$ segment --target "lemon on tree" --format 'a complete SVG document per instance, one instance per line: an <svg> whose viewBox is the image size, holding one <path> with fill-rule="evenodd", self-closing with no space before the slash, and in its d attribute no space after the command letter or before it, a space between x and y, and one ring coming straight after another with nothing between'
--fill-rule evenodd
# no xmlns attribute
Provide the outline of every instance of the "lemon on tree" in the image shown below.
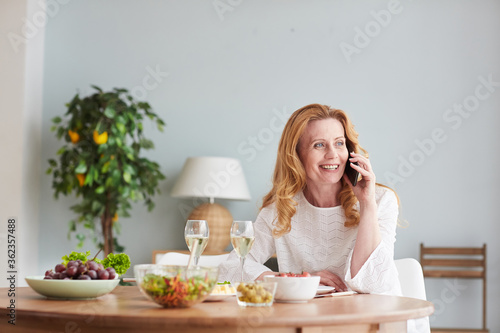
<svg viewBox="0 0 500 333"><path fill-rule="evenodd" d="M141 151L154 148L154 144L143 135L143 121L154 121L159 130L163 131L164 122L151 108L148 103L136 101L125 89L115 89L106 92L95 86L91 86L97 91L89 96L81 97L77 94L67 105L67 112L61 117L52 118L53 124L51 129L64 144L57 152L57 158L49 159L49 166L47 173L52 175L52 184L56 199L60 194L67 195L74 194L81 199L79 203L70 207L78 216L69 222L69 235L75 233L80 248L89 236L99 248L103 248L106 256L115 251L122 252L123 248L118 242L116 235L120 229L118 217L128 217L132 201L144 201L150 211L154 208L153 196L159 192L159 183L164 177L158 164L141 156Z"/></svg>

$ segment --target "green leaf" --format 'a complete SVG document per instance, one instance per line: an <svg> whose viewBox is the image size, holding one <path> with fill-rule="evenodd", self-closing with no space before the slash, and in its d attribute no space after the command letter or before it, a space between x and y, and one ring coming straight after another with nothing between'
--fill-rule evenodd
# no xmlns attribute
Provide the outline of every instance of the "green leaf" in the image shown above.
<svg viewBox="0 0 500 333"><path fill-rule="evenodd" d="M100 210L102 206L102 204L98 201L93 201L91 206L91 210L94 212L96 212Z"/></svg>
<svg viewBox="0 0 500 333"><path fill-rule="evenodd" d="M76 231L76 222L74 220L70 220L72 221L69 221L69 230L72 231Z"/></svg>
<svg viewBox="0 0 500 333"><path fill-rule="evenodd" d="M62 118L58 116L57 116L53 118L52 117L52 122L55 124L59 124L62 120Z"/></svg>
<svg viewBox="0 0 500 333"><path fill-rule="evenodd" d="M104 91L99 87L95 85L91 85L91 87L95 89L96 90L97 90L101 93Z"/></svg>
<svg viewBox="0 0 500 333"><path fill-rule="evenodd" d="M113 119L114 118L116 113L112 106L108 105L105 110L104 113L105 116L111 119Z"/></svg>
<svg viewBox="0 0 500 333"><path fill-rule="evenodd" d="M107 173L109 170L110 164L109 160L108 162L104 163L103 167L101 169L101 173Z"/></svg>
<svg viewBox="0 0 500 333"><path fill-rule="evenodd" d="M88 185L92 186L93 182L93 177L92 173L88 173L86 176L84 183L84 185Z"/></svg>
<svg viewBox="0 0 500 333"><path fill-rule="evenodd" d="M125 164L123 167L123 171L130 174L130 175L134 175L136 174L136 170L135 169L132 165L128 164Z"/></svg>
<svg viewBox="0 0 500 333"><path fill-rule="evenodd" d="M80 160L79 164L78 165L75 170L75 173L78 174L85 174L87 171L87 166L84 160Z"/></svg>
<svg viewBox="0 0 500 333"><path fill-rule="evenodd" d="M126 130L125 125L122 123L117 123L115 124L117 128L120 132L120 133L125 134Z"/></svg>
<svg viewBox="0 0 500 333"><path fill-rule="evenodd" d="M63 154L66 150L66 147L62 146L64 147L62 147L58 150L56 154L59 155Z"/></svg>
<svg viewBox="0 0 500 333"><path fill-rule="evenodd" d="M101 187L100 185L97 189L96 187L95 193L100 194L104 193L105 189L105 187L101 185Z"/></svg>
<svg viewBox="0 0 500 333"><path fill-rule="evenodd" d="M131 174L127 172L124 172L123 175L123 179L126 181L124 182L130 183L131 179Z"/></svg>

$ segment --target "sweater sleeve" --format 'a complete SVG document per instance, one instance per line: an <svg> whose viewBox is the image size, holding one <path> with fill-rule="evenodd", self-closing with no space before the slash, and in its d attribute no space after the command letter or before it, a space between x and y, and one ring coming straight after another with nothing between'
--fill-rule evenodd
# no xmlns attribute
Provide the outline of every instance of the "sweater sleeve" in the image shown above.
<svg viewBox="0 0 500 333"><path fill-rule="evenodd" d="M250 251L245 259L243 274L243 281L254 281L258 276L267 271L272 271L264 264L275 252L275 246L271 228L272 224L272 209L265 207L259 214L254 224L255 241ZM227 260L219 266L219 281L240 282L241 276L240 259L234 249L232 251Z"/></svg>
<svg viewBox="0 0 500 333"><path fill-rule="evenodd" d="M370 293L396 295L401 295L401 288L399 282L397 269L394 262L394 245L396 238L396 232L398 213L398 206L395 194L390 190L383 188L378 188L379 191L383 191L378 203L378 221L380 230L381 240L379 244L371 254L353 279L350 270L352 254L352 249L349 255L346 266L345 281L352 290L362 293Z"/></svg>

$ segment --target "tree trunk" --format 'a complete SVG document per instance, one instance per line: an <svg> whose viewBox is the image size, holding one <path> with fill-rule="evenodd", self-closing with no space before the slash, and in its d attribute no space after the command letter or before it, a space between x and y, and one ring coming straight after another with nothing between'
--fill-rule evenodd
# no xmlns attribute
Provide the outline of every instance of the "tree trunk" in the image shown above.
<svg viewBox="0 0 500 333"><path fill-rule="evenodd" d="M105 209L105 210L101 217L101 221L103 237L104 249L104 257L108 257L106 256L114 251L113 246L114 245L112 229L112 217L109 211L109 207L107 203Z"/></svg>

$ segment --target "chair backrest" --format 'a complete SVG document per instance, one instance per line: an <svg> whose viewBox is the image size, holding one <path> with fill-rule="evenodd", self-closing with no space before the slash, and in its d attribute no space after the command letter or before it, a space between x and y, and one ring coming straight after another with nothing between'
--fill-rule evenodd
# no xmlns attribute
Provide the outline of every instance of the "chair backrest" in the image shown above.
<svg viewBox="0 0 500 333"><path fill-rule="evenodd" d="M187 265L189 259L189 255L187 254L176 252L167 252L158 259L156 261L157 264L166 265ZM199 259L198 266L214 267L219 266L219 264L226 260L230 253L215 255L201 255Z"/></svg>
<svg viewBox="0 0 500 333"><path fill-rule="evenodd" d="M426 247L421 242L420 249L420 262L423 268L424 276L430 278L454 278L483 279L483 329L486 328L486 265L486 243L481 247Z"/></svg>
<svg viewBox="0 0 500 333"><path fill-rule="evenodd" d="M420 254L420 261L423 268L425 277L446 278L476 278L485 279L486 275L486 244L479 248L477 247L448 248L442 247L426 247L421 243Z"/></svg>
<svg viewBox="0 0 500 333"><path fill-rule="evenodd" d="M419 299L426 300L426 293L425 288L424 277L421 265L416 259L410 258L396 259L395 262L398 271L400 284L401 286L403 296L406 297L418 298Z"/></svg>

